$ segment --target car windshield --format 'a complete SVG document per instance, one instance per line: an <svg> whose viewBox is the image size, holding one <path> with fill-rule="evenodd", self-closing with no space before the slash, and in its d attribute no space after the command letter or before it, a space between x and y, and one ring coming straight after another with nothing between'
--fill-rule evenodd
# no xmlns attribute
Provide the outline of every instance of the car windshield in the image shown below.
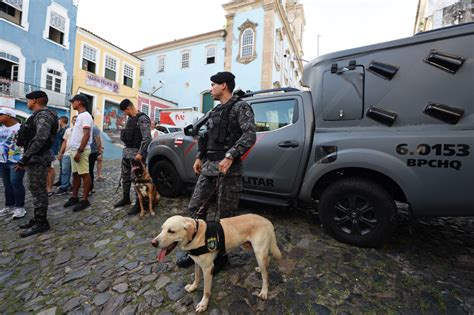
<svg viewBox="0 0 474 315"><path fill-rule="evenodd" d="M162 132L164 133L168 133L168 132L167 128L161 126L157 126L156 128L157 130Z"/></svg>

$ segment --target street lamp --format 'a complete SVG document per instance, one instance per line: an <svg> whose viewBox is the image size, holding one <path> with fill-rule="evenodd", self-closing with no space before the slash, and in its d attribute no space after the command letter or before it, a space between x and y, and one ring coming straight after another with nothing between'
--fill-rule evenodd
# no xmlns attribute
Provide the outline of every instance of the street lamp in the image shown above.
<svg viewBox="0 0 474 315"><path fill-rule="evenodd" d="M284 58L288 58L290 60L300 61L304 62L308 62L310 61L300 58L296 58L293 56L288 54L284 54L283 56Z"/></svg>
<svg viewBox="0 0 474 315"><path fill-rule="evenodd" d="M154 90L148 94L150 95L148 96L151 96L164 86L165 82L166 81L160 80L159 81L160 85Z"/></svg>
<svg viewBox="0 0 474 315"><path fill-rule="evenodd" d="M320 34L317 34L317 57L319 57L320 46L320 42L319 40L321 36Z"/></svg>

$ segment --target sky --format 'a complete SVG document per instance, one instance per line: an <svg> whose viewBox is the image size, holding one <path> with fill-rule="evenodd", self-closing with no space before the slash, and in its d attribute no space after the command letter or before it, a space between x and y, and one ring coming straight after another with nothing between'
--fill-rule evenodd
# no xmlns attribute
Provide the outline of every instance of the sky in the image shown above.
<svg viewBox="0 0 474 315"><path fill-rule="evenodd" d="M160 43L225 28L225 13L221 6L228 0L79 0L77 25L83 27L131 53ZM304 6L306 24L303 40L304 59L310 60L326 53L412 36L418 0L299 0Z"/></svg>

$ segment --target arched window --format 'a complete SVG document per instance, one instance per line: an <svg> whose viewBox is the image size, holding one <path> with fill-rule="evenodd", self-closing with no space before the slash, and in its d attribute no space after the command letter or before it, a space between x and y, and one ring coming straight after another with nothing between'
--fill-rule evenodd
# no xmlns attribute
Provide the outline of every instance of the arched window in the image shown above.
<svg viewBox="0 0 474 315"><path fill-rule="evenodd" d="M257 28L258 24L253 22L247 19L238 29L240 32L239 49L238 51L239 53L236 59L236 61L240 63L247 64L251 62L257 58L256 43Z"/></svg>
<svg viewBox="0 0 474 315"><path fill-rule="evenodd" d="M248 28L243 31L241 39L241 57L245 58L246 57L251 57L253 54L254 37L254 33L252 29Z"/></svg>

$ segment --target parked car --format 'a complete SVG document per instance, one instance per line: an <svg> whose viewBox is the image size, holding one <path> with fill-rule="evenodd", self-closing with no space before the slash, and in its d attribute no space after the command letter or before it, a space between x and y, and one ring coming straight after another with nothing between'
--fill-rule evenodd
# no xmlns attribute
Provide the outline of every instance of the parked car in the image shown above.
<svg viewBox="0 0 474 315"><path fill-rule="evenodd" d="M248 93L244 98L253 108L257 126L257 141L254 147L242 157L244 169L242 199L277 205L289 205L296 202L311 203L317 210L324 228L339 241L363 247L378 247L388 240L397 224L398 216L396 202L407 203L411 216L474 216L474 191L471 184L474 165L471 151L474 147L474 90L472 86L474 70L474 23L423 33L409 38L333 53L317 58L305 66L303 82L311 91L303 91L287 88ZM181 133L161 137L149 146L148 164L153 178L161 194L170 197L180 195L185 184L192 184L197 180L192 167L196 155L197 139Z"/></svg>
<svg viewBox="0 0 474 315"><path fill-rule="evenodd" d="M180 132L184 130L182 129L184 128L171 125L160 124L156 126L157 131L158 129L159 135L163 135L173 133Z"/></svg>

